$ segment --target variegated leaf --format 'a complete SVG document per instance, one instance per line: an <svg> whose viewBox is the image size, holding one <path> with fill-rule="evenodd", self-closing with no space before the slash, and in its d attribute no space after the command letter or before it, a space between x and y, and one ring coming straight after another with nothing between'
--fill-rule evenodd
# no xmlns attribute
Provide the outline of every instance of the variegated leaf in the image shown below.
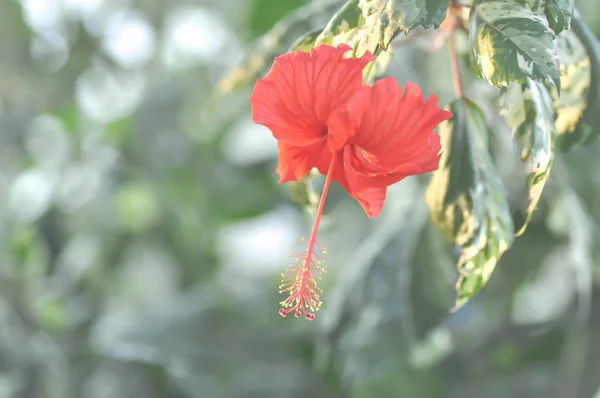
<svg viewBox="0 0 600 398"><path fill-rule="evenodd" d="M437 28L445 18L448 6L448 0L349 0L346 4L332 19L317 42L332 44L343 42L350 44L355 48L357 57L367 52L378 53L381 49L386 50L394 37L400 32L408 33L417 26L422 26L426 28Z"/></svg>
<svg viewBox="0 0 600 398"><path fill-rule="evenodd" d="M566 99L559 99L556 104L558 117L561 123L557 125L558 138L557 143L562 150L567 150L576 145L589 143L600 136L600 82L600 44L594 35L578 16L572 19L571 30L566 34L574 48L572 57L564 56L564 67L566 72L562 78L572 86L573 94L571 98L575 97L576 101L574 104L569 104ZM576 48L578 42L586 53L581 54L581 49ZM576 36L577 41L571 36L570 31ZM582 107L586 108L581 112Z"/></svg>
<svg viewBox="0 0 600 398"><path fill-rule="evenodd" d="M359 44L359 52L368 50L372 51L379 46L386 50L393 39L400 31L406 34L419 25L428 28L433 27L437 28L445 18L448 6L448 0L359 0L359 6L365 19L365 26L372 26L371 34L366 34Z"/></svg>
<svg viewBox="0 0 600 398"><path fill-rule="evenodd" d="M546 4L546 0L511 0L519 5L526 8L537 14L543 14L545 9ZM491 0L486 0L489 1Z"/></svg>
<svg viewBox="0 0 600 398"><path fill-rule="evenodd" d="M510 85L501 98L502 107L501 111L508 125L512 130L513 138L521 159L524 163L527 176L526 186L529 192L529 203L525 222L515 236L521 235L526 229L538 204L545 185L548 179L553 161L554 151L553 145L555 133L554 126L554 113L552 107L552 99L546 88L542 83L527 79L525 84L514 83Z"/></svg>
<svg viewBox="0 0 600 398"><path fill-rule="evenodd" d="M440 133L444 150L439 169L434 172L426 196L430 208L433 222L452 242L461 246L462 253L458 263L459 278L456 285L457 295L455 309L460 308L487 283L503 253L511 246L514 239L514 229L504 189L488 150L488 136L486 123L482 112L473 102L463 99L454 101L449 107L454 117L440 126Z"/></svg>
<svg viewBox="0 0 600 398"><path fill-rule="evenodd" d="M563 31L569 30L575 7L574 0L546 0L545 11L544 11L550 26L554 31L557 34Z"/></svg>
<svg viewBox="0 0 600 398"><path fill-rule="evenodd" d="M591 78L591 66L590 59L583 45L572 29L558 35L556 41L556 47L560 63L561 81L561 92L560 97L554 92L554 108L556 113L555 124L558 136L557 141L559 147L565 149L580 142L583 137L576 133L577 127L587 105L587 94L590 88Z"/></svg>
<svg viewBox="0 0 600 398"><path fill-rule="evenodd" d="M359 0L348 0L333 16L329 21L325 28L316 40L316 44L323 44L336 45L341 43L345 43L355 47L360 39L365 33L364 31L369 29L365 25L365 19L359 7Z"/></svg>
<svg viewBox="0 0 600 398"><path fill-rule="evenodd" d="M547 23L545 16L536 13L512 1L490 1L474 6L471 16L471 28L469 42L471 56L481 72L481 76L497 87L506 87L511 82L524 83L527 78L550 80L560 91L560 76L553 43L555 36Z"/></svg>

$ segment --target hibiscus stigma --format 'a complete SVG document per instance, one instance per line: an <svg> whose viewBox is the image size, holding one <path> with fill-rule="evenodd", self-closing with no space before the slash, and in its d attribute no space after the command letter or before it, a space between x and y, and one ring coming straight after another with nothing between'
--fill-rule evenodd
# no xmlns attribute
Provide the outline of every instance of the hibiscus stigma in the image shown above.
<svg viewBox="0 0 600 398"><path fill-rule="evenodd" d="M288 297L279 303L282 307L279 312L281 316L285 317L293 311L297 318L304 312L306 319L312 320L315 317L314 312L318 311L322 304L320 297L322 289L318 287L317 281L322 279L320 275L327 272L321 265L325 262L318 254L314 253L314 248L311 248L309 243L309 247L305 251L298 253L290 254L289 257L294 259L285 272L281 274L282 279L279 292L282 294L288 294ZM322 254L326 254L326 249L322 248ZM314 246L320 246L316 240ZM303 237L300 242L305 242Z"/></svg>
<svg viewBox="0 0 600 398"><path fill-rule="evenodd" d="M319 225L332 177L337 155L334 155L329 166L322 193L316 213L315 218L306 250L302 252L290 255L294 260L282 275L282 282L278 290L282 294L288 293L288 297L279 303L282 307L279 312L281 316L285 317L290 313L294 312L294 315L298 318L304 313L306 319L313 320L315 317L314 313L318 311L322 304L320 297L322 290L317 284L317 280L321 280L321 274L326 272L321 265L325 262L319 255L315 253L315 249L319 244L316 239ZM322 254L326 254L326 248L322 247ZM304 238L300 239L303 243Z"/></svg>

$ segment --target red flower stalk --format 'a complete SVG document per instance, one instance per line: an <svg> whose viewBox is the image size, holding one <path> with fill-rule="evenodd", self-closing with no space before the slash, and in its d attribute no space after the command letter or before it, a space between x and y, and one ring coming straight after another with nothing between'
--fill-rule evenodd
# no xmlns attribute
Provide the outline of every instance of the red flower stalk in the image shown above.
<svg viewBox="0 0 600 398"><path fill-rule="evenodd" d="M450 118L452 114L437 107L437 98L433 95L425 102L418 86L408 83L404 94L396 81L391 78L382 79L373 86L363 86L362 69L375 58L368 51L362 58L347 58L343 56L352 48L343 44L336 47L321 45L308 52L295 51L276 58L272 68L263 80L258 80L251 98L253 122L267 126L278 141L279 155L277 170L281 183L300 180L314 168L326 176L324 186L306 251L292 256L296 259L284 275L280 292L290 294L281 304L280 315L285 316L293 311L297 318L304 312L306 319L314 319L314 313L321 307L320 292L315 278L322 270L322 260L314 253L318 228L331 181L336 181L354 198L358 201L371 219L379 214L385 201L387 187L409 176L433 171L438 168L441 154L439 136L432 131L439 123Z"/></svg>

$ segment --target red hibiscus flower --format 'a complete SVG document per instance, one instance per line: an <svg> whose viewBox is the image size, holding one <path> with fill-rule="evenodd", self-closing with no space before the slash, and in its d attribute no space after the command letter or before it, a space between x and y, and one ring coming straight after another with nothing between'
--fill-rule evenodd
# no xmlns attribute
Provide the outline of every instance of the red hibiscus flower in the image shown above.
<svg viewBox="0 0 600 398"><path fill-rule="evenodd" d="M320 292L316 282L322 270L322 260L315 252L317 231L331 181L338 182L359 202L371 219L379 214L385 201L387 187L409 176L433 171L438 168L441 154L440 138L432 129L452 116L449 112L439 109L436 104L437 98L433 95L425 102L418 86L408 83L405 94L393 78L381 79L373 87L363 85L362 69L374 58L369 52L360 58L347 58L343 56L352 48L342 44L336 48L325 45L318 46L309 53L297 51L276 58L273 67L264 79L258 80L251 98L253 122L267 126L278 141L279 155L277 170L281 183L299 180L315 167L326 176L323 190L306 251L289 256L295 259L283 276L280 292L290 294L281 304L280 315L285 316L293 311L297 318L304 312L306 319L314 319L314 312L321 307Z"/></svg>

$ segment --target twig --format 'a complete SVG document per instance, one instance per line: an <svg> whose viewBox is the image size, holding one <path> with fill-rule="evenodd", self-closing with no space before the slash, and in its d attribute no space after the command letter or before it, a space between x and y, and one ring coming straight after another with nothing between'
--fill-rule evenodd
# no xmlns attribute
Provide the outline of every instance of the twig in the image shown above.
<svg viewBox="0 0 600 398"><path fill-rule="evenodd" d="M472 5L464 3L460 3L455 0L451 0L450 5L449 3L450 8L460 9L464 8L468 8L468 9L472 8Z"/></svg>
<svg viewBox="0 0 600 398"><path fill-rule="evenodd" d="M450 58L452 77L454 87L456 95L459 99L464 98L463 90L461 81L459 68L458 61L458 56L456 51L455 40L454 25L448 36L449 44Z"/></svg>

